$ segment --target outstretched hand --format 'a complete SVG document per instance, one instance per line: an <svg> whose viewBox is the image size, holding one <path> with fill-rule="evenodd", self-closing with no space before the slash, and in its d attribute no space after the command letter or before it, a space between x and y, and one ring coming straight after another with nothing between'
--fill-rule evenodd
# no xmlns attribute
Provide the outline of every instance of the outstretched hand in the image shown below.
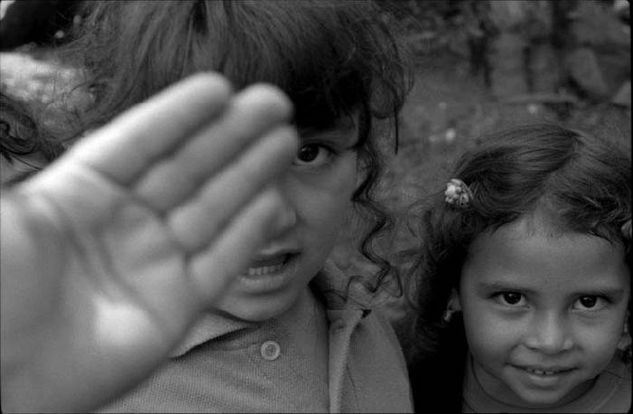
<svg viewBox="0 0 633 414"><path fill-rule="evenodd" d="M202 74L189 78L128 111L109 124L77 143L70 151L44 171L2 195L1 220L1 319L2 406L9 411L83 411L95 408L138 383L160 365L202 310L211 308L230 281L247 267L253 253L275 234L276 211L283 207L283 201L270 184L290 166L298 147L296 132L288 124L292 106L279 90L269 86L252 86L235 95L220 75Z"/></svg>

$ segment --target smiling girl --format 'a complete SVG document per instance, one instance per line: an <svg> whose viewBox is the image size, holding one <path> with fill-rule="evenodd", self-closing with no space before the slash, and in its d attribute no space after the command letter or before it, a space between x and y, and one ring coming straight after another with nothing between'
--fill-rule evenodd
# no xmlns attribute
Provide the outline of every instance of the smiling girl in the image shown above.
<svg viewBox="0 0 633 414"><path fill-rule="evenodd" d="M627 152L588 135L551 125L534 125L515 128L498 134L461 158L446 188L423 213L420 228L422 242L416 267L418 312L415 319L410 372L417 411L433 405L466 412L627 412L631 402L630 344L624 353L630 321L631 167Z"/></svg>

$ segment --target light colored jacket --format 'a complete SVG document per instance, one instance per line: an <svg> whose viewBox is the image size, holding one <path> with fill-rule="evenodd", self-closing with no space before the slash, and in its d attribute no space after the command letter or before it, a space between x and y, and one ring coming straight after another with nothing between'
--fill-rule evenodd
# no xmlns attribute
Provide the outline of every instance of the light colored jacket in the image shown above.
<svg viewBox="0 0 633 414"><path fill-rule="evenodd" d="M103 408L104 412L412 412L413 408L406 367L396 336L387 320L370 308L371 297L358 283L352 284L346 297L347 278L331 263L314 280L295 306L281 317L258 324L245 322L214 314L207 314L193 327L184 341L173 353L171 359L147 380L127 395Z"/></svg>

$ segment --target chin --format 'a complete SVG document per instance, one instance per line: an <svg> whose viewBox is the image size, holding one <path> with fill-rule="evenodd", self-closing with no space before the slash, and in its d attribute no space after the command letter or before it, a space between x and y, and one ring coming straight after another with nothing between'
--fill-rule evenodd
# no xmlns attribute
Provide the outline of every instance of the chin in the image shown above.
<svg viewBox="0 0 633 414"><path fill-rule="evenodd" d="M524 393L518 394L521 400L528 406L532 408L546 408L554 406L560 403L566 394L558 392L536 392L534 393Z"/></svg>
<svg viewBox="0 0 633 414"><path fill-rule="evenodd" d="M229 312L234 316L240 319L250 322L264 322L270 319L277 317L285 311L274 309L267 308L265 309L246 309L234 312Z"/></svg>
<svg viewBox="0 0 633 414"><path fill-rule="evenodd" d="M250 322L263 322L270 319L278 317L283 314L291 308L298 298L293 295L285 295L275 298L268 296L260 298L252 298L241 300L235 300L230 305L223 307L223 310L235 317Z"/></svg>

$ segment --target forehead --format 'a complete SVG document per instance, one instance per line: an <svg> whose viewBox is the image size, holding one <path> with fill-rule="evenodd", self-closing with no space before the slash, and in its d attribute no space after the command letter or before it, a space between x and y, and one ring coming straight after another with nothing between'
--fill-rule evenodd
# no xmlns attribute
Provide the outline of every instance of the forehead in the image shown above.
<svg viewBox="0 0 633 414"><path fill-rule="evenodd" d="M630 282L629 270L625 260L625 254L623 246L595 236L576 233L552 231L548 227L548 222L537 217L521 219L501 227L495 231L482 234L475 239L469 250L469 255L463 270L463 277L477 283L505 285L506 284L542 292L567 291L582 289L617 288L629 286Z"/></svg>
<svg viewBox="0 0 633 414"><path fill-rule="evenodd" d="M354 142L358 137L359 131L359 113L355 112L353 115L340 117L333 126L324 129L320 129L309 127L304 127L298 126L299 131L301 138L328 138L331 140L342 141L346 142L353 138Z"/></svg>

